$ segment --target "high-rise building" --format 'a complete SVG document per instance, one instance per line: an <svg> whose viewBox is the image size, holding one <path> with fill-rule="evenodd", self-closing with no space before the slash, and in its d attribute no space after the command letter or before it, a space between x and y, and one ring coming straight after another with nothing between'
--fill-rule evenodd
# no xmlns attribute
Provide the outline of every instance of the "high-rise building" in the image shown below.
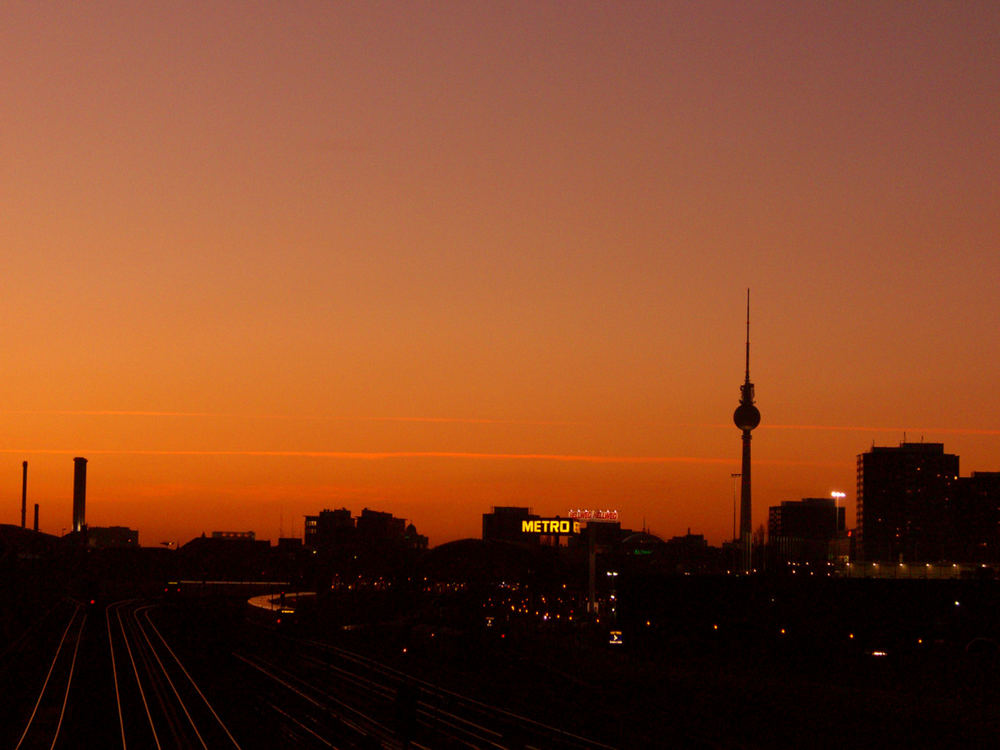
<svg viewBox="0 0 1000 750"><path fill-rule="evenodd" d="M956 497L954 519L954 536L951 558L965 562L978 563L1000 563L1000 472L972 472L971 477L959 477Z"/></svg>
<svg viewBox="0 0 1000 750"><path fill-rule="evenodd" d="M317 515L305 515L304 538L305 546L314 550L337 551L344 553L349 550L389 548L426 549L428 541L427 537L419 534L412 523L407 526L406 519L394 517L391 513L372 510L365 508L358 517L352 517L350 509L342 508L335 510L325 509Z"/></svg>
<svg viewBox="0 0 1000 750"><path fill-rule="evenodd" d="M805 498L795 501L782 501L780 505L770 507L769 512L768 535L794 537L806 539L819 539L828 540L845 528L845 509L837 505L834 498Z"/></svg>
<svg viewBox="0 0 1000 750"><path fill-rule="evenodd" d="M539 519L539 516L532 513L530 508L511 506L494 506L491 513L482 514L482 539L490 541L502 541L534 544L538 542L538 537L534 535L525 536L522 532L522 521Z"/></svg>
<svg viewBox="0 0 1000 750"><path fill-rule="evenodd" d="M959 471L959 456L945 453L941 443L903 443L896 447L874 447L857 457L857 548L860 559L867 561L911 562L940 560L949 556L949 546L954 538L954 503Z"/></svg>
<svg viewBox="0 0 1000 750"><path fill-rule="evenodd" d="M845 530L845 508L839 507L834 497L826 498L806 498L796 501L782 501L780 506L770 506L768 525L768 543L776 561L825 562L830 558L830 542Z"/></svg>
<svg viewBox="0 0 1000 750"><path fill-rule="evenodd" d="M365 508L356 520L356 530L359 540L363 542L376 543L388 541L402 541L405 537L406 524L404 519L394 517L391 513L376 511Z"/></svg>
<svg viewBox="0 0 1000 750"><path fill-rule="evenodd" d="M355 533L355 522L349 509L343 508L335 510L324 509L317 515L305 515L304 538L304 545L309 548L326 547L333 547L343 545L353 540Z"/></svg>

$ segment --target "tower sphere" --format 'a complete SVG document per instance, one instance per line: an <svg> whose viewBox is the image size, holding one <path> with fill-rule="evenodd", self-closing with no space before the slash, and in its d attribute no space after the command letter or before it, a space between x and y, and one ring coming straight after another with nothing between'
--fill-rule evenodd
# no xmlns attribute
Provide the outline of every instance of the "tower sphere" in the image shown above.
<svg viewBox="0 0 1000 750"><path fill-rule="evenodd" d="M734 421L736 426L740 429L746 431L752 430L760 424L761 418L759 410L753 404L742 404L734 411Z"/></svg>

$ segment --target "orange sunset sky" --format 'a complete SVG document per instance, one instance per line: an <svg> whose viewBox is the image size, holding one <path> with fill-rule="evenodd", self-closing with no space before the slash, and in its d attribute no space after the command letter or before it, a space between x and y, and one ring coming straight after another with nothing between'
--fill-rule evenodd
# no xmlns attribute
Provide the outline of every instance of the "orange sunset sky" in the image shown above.
<svg viewBox="0 0 1000 750"><path fill-rule="evenodd" d="M751 372L764 422L754 433L754 526L766 522L768 505L843 489L853 524L856 455L871 447L924 438L962 456L962 472L1000 470L1000 191L1000 4L993 2L602 3L529 1L496 3L200 2L4 3L0 8L0 332L0 523L20 523L21 461L29 460L28 503L41 505L41 530L58 535L71 525L73 455L88 457L88 523L137 527L143 545L187 540L205 531L254 529L260 539L302 534L302 516L326 507L375 508L412 520L433 545L480 533L480 516L494 505L526 505L547 516L576 507L618 508L624 525L668 537L691 530L717 544L730 536L741 440L732 420L743 378L745 289L752 288Z"/></svg>

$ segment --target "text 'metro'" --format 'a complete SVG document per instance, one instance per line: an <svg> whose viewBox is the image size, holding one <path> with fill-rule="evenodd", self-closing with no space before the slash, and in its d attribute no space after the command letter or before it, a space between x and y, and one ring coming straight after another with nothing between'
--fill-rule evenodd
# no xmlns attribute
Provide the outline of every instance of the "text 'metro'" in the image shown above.
<svg viewBox="0 0 1000 750"><path fill-rule="evenodd" d="M521 527L522 533L537 534L560 535L567 535L578 534L580 530L580 523L576 521L566 519L554 518L552 519L542 519L522 520Z"/></svg>

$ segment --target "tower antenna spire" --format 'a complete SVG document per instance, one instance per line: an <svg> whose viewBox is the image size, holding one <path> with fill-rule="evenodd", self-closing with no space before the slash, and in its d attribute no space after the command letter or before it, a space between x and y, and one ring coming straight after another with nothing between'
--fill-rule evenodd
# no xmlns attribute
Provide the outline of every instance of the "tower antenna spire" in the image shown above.
<svg viewBox="0 0 1000 750"><path fill-rule="evenodd" d="M746 371L745 378L748 383L749 381L749 372L750 350L750 290L748 287L747 292L747 306L746 329Z"/></svg>

